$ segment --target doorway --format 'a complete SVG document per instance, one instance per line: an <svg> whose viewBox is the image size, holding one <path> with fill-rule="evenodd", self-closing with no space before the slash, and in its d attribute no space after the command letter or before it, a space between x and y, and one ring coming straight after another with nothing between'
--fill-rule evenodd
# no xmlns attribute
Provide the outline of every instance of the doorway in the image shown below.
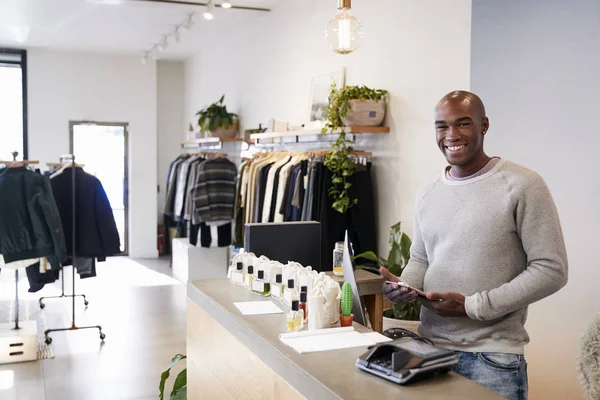
<svg viewBox="0 0 600 400"><path fill-rule="evenodd" d="M124 256L128 254L128 133L128 123L112 123L81 121L70 121L70 144L71 154L75 155L77 163L83 164L86 172L95 176L100 180L110 202L121 241L121 250Z"/></svg>

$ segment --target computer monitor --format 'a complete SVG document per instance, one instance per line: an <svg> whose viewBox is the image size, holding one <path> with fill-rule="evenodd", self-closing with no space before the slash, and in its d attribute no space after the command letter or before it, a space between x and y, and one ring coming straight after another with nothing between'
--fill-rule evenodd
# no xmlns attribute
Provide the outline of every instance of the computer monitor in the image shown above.
<svg viewBox="0 0 600 400"><path fill-rule="evenodd" d="M360 295L356 281L355 274L355 264L353 260L353 250L351 247L351 243L348 236L348 232L346 231L344 240L343 263L343 268L344 280L351 284L353 295L353 307L354 321L364 326L368 326L365 314L365 306L362 298Z"/></svg>

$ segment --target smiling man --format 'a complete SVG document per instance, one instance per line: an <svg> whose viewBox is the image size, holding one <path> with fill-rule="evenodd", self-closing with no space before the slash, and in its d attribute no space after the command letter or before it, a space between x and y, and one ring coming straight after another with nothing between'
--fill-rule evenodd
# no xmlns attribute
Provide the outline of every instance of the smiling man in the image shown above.
<svg viewBox="0 0 600 400"><path fill-rule="evenodd" d="M483 149L484 139L490 124L481 99L473 93L455 90L442 98L435 108L435 127L437 144L449 164L438 179L421 187L416 199L415 228L410 260L400 279L415 288L424 290L432 302L421 310L420 334L441 347L457 351L460 360L454 370L510 399L522 400L527 398L527 370L523 352L529 337L524 327L529 305L558 291L567 281L567 257L557 210L546 184L537 173L502 158L487 156ZM386 284L383 291L391 301L400 304L417 300L416 292L391 284ZM383 268L380 273L389 280L397 282L397 278Z"/></svg>

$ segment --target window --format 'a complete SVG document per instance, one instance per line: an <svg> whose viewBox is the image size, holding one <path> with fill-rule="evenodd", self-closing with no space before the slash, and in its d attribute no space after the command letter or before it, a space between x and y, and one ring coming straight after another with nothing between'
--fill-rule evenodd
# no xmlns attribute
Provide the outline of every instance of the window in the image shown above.
<svg viewBox="0 0 600 400"><path fill-rule="evenodd" d="M17 151L19 154L17 159L27 159L27 87L26 83L27 75L27 67L26 51L22 50L4 49L0 48L0 160L12 160L12 152Z"/></svg>

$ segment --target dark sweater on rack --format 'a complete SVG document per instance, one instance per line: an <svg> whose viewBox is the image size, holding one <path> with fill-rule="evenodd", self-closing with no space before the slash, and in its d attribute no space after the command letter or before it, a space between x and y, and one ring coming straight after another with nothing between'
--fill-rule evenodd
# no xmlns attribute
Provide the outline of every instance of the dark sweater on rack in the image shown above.
<svg viewBox="0 0 600 400"><path fill-rule="evenodd" d="M79 257L96 258L101 262L108 256L120 254L120 241L111 206L101 183L97 178L87 173L80 168L75 168L75 208L76 232L75 255ZM61 174L51 179L52 190L59 210L65 235L68 256L73 254L72 242L73 238L72 168L66 168Z"/></svg>

